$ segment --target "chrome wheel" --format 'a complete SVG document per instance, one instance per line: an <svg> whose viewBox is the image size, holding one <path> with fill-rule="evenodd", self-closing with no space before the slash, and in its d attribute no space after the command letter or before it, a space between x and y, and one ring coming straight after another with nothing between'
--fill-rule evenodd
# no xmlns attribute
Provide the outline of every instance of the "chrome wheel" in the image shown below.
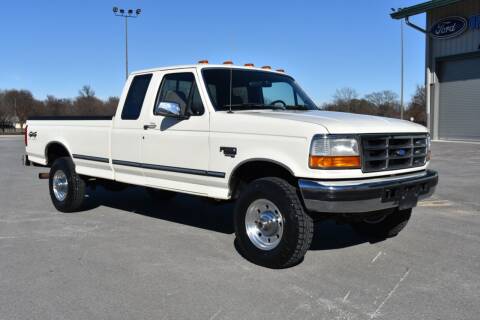
<svg viewBox="0 0 480 320"><path fill-rule="evenodd" d="M68 182L67 177L63 171L59 170L55 172L52 182L52 186L55 197L58 201L63 201L66 199L68 192Z"/></svg>
<svg viewBox="0 0 480 320"><path fill-rule="evenodd" d="M275 204L268 200L264 199L258 199L251 203L247 210L245 217L245 222L246 232L251 242L258 248L262 250L271 250L278 246L283 236L284 224L284 219L280 211Z"/></svg>

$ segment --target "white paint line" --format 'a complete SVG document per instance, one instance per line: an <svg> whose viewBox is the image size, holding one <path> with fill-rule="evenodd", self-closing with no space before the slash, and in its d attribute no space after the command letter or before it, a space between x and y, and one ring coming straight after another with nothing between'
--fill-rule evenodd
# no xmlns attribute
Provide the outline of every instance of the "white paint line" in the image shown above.
<svg viewBox="0 0 480 320"><path fill-rule="evenodd" d="M346 302L349 296L351 291L349 290L345 296L344 295L343 302Z"/></svg>
<svg viewBox="0 0 480 320"><path fill-rule="evenodd" d="M382 251L379 251L377 255L371 260L371 263L373 263L382 255Z"/></svg>
<svg viewBox="0 0 480 320"><path fill-rule="evenodd" d="M425 200L418 203L418 206L423 207L444 207L451 206L451 202L447 200Z"/></svg>
<svg viewBox="0 0 480 320"><path fill-rule="evenodd" d="M213 315L212 316L210 319L211 320L215 319L221 312L222 310L222 308L221 308Z"/></svg>
<svg viewBox="0 0 480 320"><path fill-rule="evenodd" d="M373 319L377 317L378 316L381 309L384 305L390 298L393 295L400 285L406 278L410 272L410 269L407 269L407 271L405 273L396 284L394 287L388 294L382 302L374 312L370 315L370 319Z"/></svg>

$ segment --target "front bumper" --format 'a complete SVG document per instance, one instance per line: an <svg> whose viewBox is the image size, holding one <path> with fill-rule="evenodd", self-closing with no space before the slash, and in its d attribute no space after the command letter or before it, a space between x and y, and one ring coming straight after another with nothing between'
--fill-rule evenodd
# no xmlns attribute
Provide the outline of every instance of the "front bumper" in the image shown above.
<svg viewBox="0 0 480 320"><path fill-rule="evenodd" d="M408 209L416 206L417 201L428 197L432 195L438 182L438 175L436 171L430 170L410 174L360 180L336 181L320 181L300 179L298 183L307 210L315 212L334 213L356 213L376 211L391 208Z"/></svg>

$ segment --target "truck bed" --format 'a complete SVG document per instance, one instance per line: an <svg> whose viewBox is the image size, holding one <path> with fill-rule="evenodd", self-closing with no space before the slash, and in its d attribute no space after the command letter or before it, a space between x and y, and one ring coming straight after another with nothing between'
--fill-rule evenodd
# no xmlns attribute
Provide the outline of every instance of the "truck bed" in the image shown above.
<svg viewBox="0 0 480 320"><path fill-rule="evenodd" d="M52 146L57 145L63 146L69 152L75 164L77 173L100 177L109 179L113 179L113 172L110 165L110 137L113 117L109 116L41 116L37 117L32 117L27 120L28 142L26 149L27 154L30 161L44 165L48 164L48 154ZM94 161L88 160L89 158L103 161Z"/></svg>

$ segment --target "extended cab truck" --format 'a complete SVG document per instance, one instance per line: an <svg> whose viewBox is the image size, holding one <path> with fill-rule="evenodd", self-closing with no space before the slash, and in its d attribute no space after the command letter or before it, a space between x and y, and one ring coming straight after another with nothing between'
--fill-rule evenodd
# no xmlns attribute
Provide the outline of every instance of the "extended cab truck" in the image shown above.
<svg viewBox="0 0 480 320"><path fill-rule="evenodd" d="M234 222L239 249L246 258L260 265L275 268L292 266L303 258L312 240L314 218L330 218L349 223L358 231L384 238L394 236L405 226L417 201L432 194L438 181L437 173L427 169L430 155L430 142L426 128L407 121L346 113L320 111L294 80L283 72L262 68L200 64L139 71L129 75L114 118L65 117L61 118L32 118L27 121L25 162L50 167L49 180L50 195L55 207L62 212L81 210L87 183L97 183L111 186L117 183L145 186L156 199L167 201L178 193L186 193L222 200L236 200Z"/></svg>

